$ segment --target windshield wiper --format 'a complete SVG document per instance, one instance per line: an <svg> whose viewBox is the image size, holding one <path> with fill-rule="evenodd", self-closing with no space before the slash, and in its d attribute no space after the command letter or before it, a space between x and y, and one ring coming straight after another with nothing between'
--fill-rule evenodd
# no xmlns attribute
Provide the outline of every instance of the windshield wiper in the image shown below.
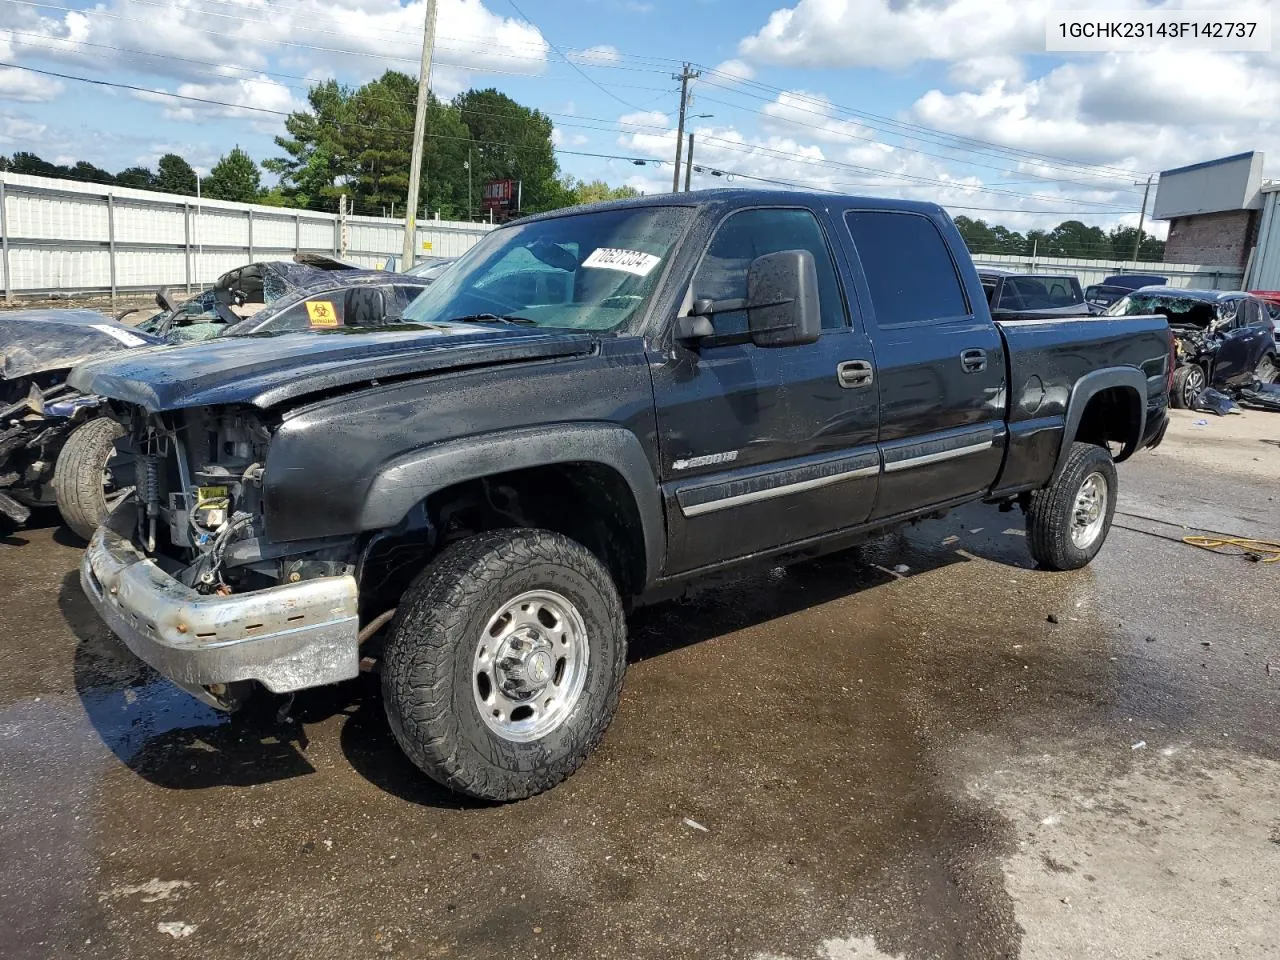
<svg viewBox="0 0 1280 960"><path fill-rule="evenodd" d="M479 313L466 316L450 318L449 322L465 323L469 322L480 323L494 323L499 322L522 325L537 325L536 321L525 317L510 315L498 315L490 313Z"/></svg>

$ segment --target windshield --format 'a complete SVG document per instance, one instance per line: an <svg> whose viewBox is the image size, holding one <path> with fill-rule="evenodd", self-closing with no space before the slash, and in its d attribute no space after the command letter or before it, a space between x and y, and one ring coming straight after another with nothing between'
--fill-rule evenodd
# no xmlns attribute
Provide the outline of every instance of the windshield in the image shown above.
<svg viewBox="0 0 1280 960"><path fill-rule="evenodd" d="M411 322L437 322L483 316L520 318L538 326L598 331L612 331L639 315L653 292L692 209L684 207L638 207L572 215L514 225L492 232L405 309L404 318Z"/></svg>
<svg viewBox="0 0 1280 960"><path fill-rule="evenodd" d="M1105 316L1163 315L1172 325L1187 325L1206 328L1216 321L1228 320L1235 315L1234 302L1228 301L1219 303L1190 297L1182 297L1170 294L1147 294L1136 292L1123 297L1104 311Z"/></svg>

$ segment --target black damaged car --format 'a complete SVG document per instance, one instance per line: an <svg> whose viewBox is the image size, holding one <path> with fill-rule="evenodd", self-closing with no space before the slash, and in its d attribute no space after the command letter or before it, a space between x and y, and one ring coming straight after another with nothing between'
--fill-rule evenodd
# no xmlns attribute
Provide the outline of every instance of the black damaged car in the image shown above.
<svg viewBox="0 0 1280 960"><path fill-rule="evenodd" d="M1178 362L1174 375L1171 397L1171 406L1190 409L1200 393L1209 386L1232 394L1257 384L1273 384L1280 373L1274 328L1265 305L1259 298L1243 292L1155 287L1147 287L1133 292L1108 308L1104 315L1114 317L1157 314L1167 317L1176 342Z"/></svg>

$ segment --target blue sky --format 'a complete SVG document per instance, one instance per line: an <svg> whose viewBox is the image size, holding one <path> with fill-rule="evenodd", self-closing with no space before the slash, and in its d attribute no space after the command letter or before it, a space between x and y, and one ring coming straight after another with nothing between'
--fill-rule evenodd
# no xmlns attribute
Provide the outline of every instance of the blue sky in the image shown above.
<svg viewBox="0 0 1280 960"><path fill-rule="evenodd" d="M1242 8L1253 2L1108 0L533 0L440 0L434 88L446 97L470 86L493 86L553 116L563 169L576 177L630 183L649 192L668 188L678 88L671 76L686 59L704 68L694 85L697 141L696 162L709 168L694 185L783 182L836 190L936 199L953 210L1026 230L1076 216L1104 227L1135 222L1142 192L1133 182L1159 170L1250 149L1267 150L1277 135L1274 104L1280 101L1280 72L1275 54L1188 52L1045 55L1044 18L1049 7ZM424 0L0 0L0 61L18 69L0 67L0 153L26 149L59 161L85 159L114 171L173 150L204 170L237 143L259 160L272 156L281 118L265 111L289 111L302 103L309 80L330 76L356 84L392 67L415 73ZM215 101L200 103L30 73L22 66ZM573 154L596 153L648 159L647 165Z"/></svg>

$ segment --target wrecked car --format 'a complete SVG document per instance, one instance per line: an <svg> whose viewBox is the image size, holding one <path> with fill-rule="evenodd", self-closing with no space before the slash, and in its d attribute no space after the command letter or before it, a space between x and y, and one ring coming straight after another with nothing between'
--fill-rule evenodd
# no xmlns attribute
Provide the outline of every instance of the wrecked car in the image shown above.
<svg viewBox="0 0 1280 960"><path fill-rule="evenodd" d="M69 529L87 540L112 507L130 490L111 463L114 442L123 430L108 417L98 398L71 389L65 381L69 369L88 359L148 345L181 344L214 338L380 324L396 316L427 286L421 280L378 271L316 266L312 263L270 262L250 265L225 274L213 288L184 303L174 304L163 290L156 299L162 310L133 328L88 310L41 310L0 312L0 513L19 524L26 523L32 508L56 506Z"/></svg>
<svg viewBox="0 0 1280 960"><path fill-rule="evenodd" d="M1273 384L1280 374L1275 328L1264 303L1259 298L1243 292L1155 287L1147 287L1133 292L1107 309L1104 315L1115 317L1156 313L1167 318L1176 340L1178 362L1172 385L1171 402L1173 406L1190 409L1201 391L1210 385L1231 395L1256 383Z"/></svg>
<svg viewBox="0 0 1280 960"><path fill-rule="evenodd" d="M600 740L618 704L626 667L626 607L671 596L714 574L837 550L968 502L1024 511L1031 553L1046 569L1080 569L1102 549L1118 499L1116 463L1163 439L1173 355L1163 316L993 322L959 230L937 204L813 193L730 189L639 198L530 216L493 230L405 311L406 325L346 333L212 341L178 349L144 349L77 367L71 384L107 400L126 428L136 490L96 532L81 565L81 585L96 611L133 652L199 699L232 710L259 685L279 695L357 677L363 657L377 662L391 732L413 764L454 791L500 801L532 796L572 775Z"/></svg>

